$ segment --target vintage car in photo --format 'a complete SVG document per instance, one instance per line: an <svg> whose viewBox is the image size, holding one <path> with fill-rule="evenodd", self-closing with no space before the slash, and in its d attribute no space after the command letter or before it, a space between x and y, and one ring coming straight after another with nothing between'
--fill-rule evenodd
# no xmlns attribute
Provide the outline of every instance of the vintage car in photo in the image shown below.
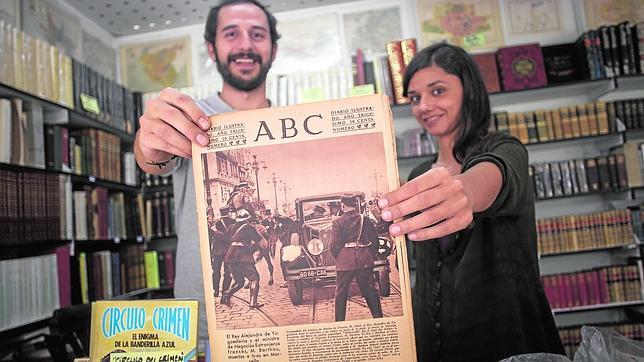
<svg viewBox="0 0 644 362"><path fill-rule="evenodd" d="M286 264L286 280L290 299L294 305L302 304L304 288L322 286L328 284L335 284L336 275L335 266L335 260L329 249L331 227L333 219L339 216L331 214L329 204L339 205L341 194L350 194L359 198L359 210L366 217L370 216L363 192L343 192L337 193L304 197L295 200L295 222L298 228L298 237L291 240L291 245L285 247L282 254L282 259ZM392 252L392 241L386 232L379 232L379 244L378 253L375 258L374 269L379 292L381 296L390 296L390 266L388 258ZM320 210L325 207L326 211L321 217L319 213L312 213L314 209Z"/></svg>

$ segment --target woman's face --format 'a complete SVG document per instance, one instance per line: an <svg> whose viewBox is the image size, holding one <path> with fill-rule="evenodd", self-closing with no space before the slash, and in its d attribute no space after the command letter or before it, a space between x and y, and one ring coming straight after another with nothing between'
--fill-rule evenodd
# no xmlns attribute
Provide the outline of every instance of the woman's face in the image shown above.
<svg viewBox="0 0 644 362"><path fill-rule="evenodd" d="M420 70L415 73L410 80L408 88L408 96L411 102L412 112L415 117L422 127L426 129L429 134L436 137L441 137L453 134L458 129L458 121L463 98L463 88L460 80L457 76L447 73L441 68L434 65Z"/></svg>

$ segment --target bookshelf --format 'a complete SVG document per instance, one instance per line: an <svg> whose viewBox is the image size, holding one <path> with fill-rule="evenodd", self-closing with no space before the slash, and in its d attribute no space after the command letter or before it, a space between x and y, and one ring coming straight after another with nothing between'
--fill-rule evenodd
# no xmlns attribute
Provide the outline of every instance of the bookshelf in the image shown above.
<svg viewBox="0 0 644 362"><path fill-rule="evenodd" d="M638 285L638 296L632 294L628 297L635 300L606 302L575 306L552 307L558 327L564 328L580 324L615 323L630 319L628 315L634 311L640 312L644 310L642 259L644 248L636 238L625 245L609 245L600 247L541 254L538 259L542 276L587 272L601 268L631 265L630 281ZM554 109L597 101L614 102L623 100L644 98L644 75L630 75L557 84L539 88L490 94L492 112L527 112L542 109ZM618 118L610 133L551 140L544 142L527 143L530 164L578 159L596 158L619 152L620 147L627 141L637 141L644 138L644 131L637 128L627 128L622 119ZM536 219L627 208L644 203L644 187L622 187L610 190L604 189L535 200ZM409 105L392 105L396 128L408 129L415 122ZM428 156L398 158L401 179L405 179L411 169ZM637 276L633 275L633 268L637 269ZM634 220L630 223L641 222L641 220Z"/></svg>
<svg viewBox="0 0 644 362"><path fill-rule="evenodd" d="M134 141L135 122L141 109L138 96L99 75L80 63L74 62L74 71L68 75L74 82L74 105L54 101L0 80L0 98L17 101L21 108L7 101L11 112L3 114L3 122L13 128L17 123L13 111L24 113L33 108L40 109L39 120L25 116L24 120L33 127L33 143L41 153L36 162L32 159L17 163L8 157L0 162L0 215L3 235L0 239L0 287L19 292L4 295L15 299L11 307L4 308L0 320L0 339L8 344L18 343L48 324L53 311L58 308L102 298L128 299L172 296L172 286L151 287L147 285L144 255L148 249L140 222L145 219L144 209L139 209L137 199L142 197L142 188L134 167L123 155L131 152ZM82 279L86 280L85 289L112 282L117 278L127 282L134 274L138 279L137 288L126 285L107 294L83 290ZM73 162L72 148L65 149L68 138L87 138L87 143L79 144L83 168ZM95 97L103 112L95 114L84 109L78 98L83 91ZM107 274L105 260L116 255L124 255L117 267L125 275ZM49 143L48 128L64 129L56 143ZM99 228L100 232L78 235L80 222L90 229ZM50 164L53 152L63 154L56 165ZM12 145L15 141L5 132L2 143ZM47 295L48 305L28 302L39 300ZM83 206L77 203L76 192L87 202ZM80 255L85 257L86 269L80 265ZM14 153L26 146L22 144L9 152ZM100 263L88 269L92 259ZM38 268L51 272L34 273ZM129 274L133 265L137 273ZM103 259L93 257L100 254ZM85 76L93 79L79 79Z"/></svg>
<svg viewBox="0 0 644 362"><path fill-rule="evenodd" d="M630 265L637 269L638 297L634 300L565 307L553 307L556 324L562 328L582 324L612 323L627 320L629 311L634 310L641 311L644 305L642 295L642 246L635 237L633 242L623 245L614 245L598 248L589 248L584 250L564 251L540 256L539 262L542 275L547 276L561 274L574 273L619 265ZM504 107L494 107L516 111L524 111L541 108L550 102L550 108L562 107L578 103L600 100L608 102L644 97L644 76L622 76L607 79L579 82L573 84L554 86L557 90L550 93L543 89L537 90L542 99L530 98L525 102L513 95L513 102ZM530 163L558 161L599 157L614 153L626 142L642 132L637 129L626 129L621 119L618 119L616 129L611 133L599 136L573 138L551 142L535 143L526 145L529 153ZM602 210L618 210L641 203L643 199L637 195L637 189L629 188L609 190L600 190L588 193L536 200L535 210L537 219L595 212ZM549 94L553 99L549 102L545 97ZM524 94L529 95L531 90L526 90ZM632 223L641 221L633 219Z"/></svg>

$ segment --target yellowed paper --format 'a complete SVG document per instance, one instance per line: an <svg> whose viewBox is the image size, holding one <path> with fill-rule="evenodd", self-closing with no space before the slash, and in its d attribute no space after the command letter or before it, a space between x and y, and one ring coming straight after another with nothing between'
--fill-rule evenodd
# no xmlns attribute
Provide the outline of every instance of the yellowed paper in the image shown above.
<svg viewBox="0 0 644 362"><path fill-rule="evenodd" d="M337 100L216 115L210 117L209 145L203 148L193 145L193 161L199 232L210 343L213 359L217 361L409 361L415 360L415 350L407 257L403 238L392 238L376 204L378 198L399 185L391 111L388 99L380 94ZM376 319L354 280L349 289L345 321L336 321L335 295L337 278L335 259L329 249L332 223L340 217L335 209L342 197L356 199L362 222L372 223L378 231L378 253L374 255L373 273L383 316ZM231 296L229 305L223 302L225 267L220 267L222 277L217 285L213 284L213 265L223 257L215 252L218 241L217 222L226 216L248 223L263 231L262 242L253 243L254 267L259 277L258 307L252 307L254 285L237 291ZM240 188L244 190L244 207L235 206ZM239 237L234 227L229 227L228 238ZM245 209L252 209L252 218L244 221ZM227 205L235 210L220 212L220 208Z"/></svg>

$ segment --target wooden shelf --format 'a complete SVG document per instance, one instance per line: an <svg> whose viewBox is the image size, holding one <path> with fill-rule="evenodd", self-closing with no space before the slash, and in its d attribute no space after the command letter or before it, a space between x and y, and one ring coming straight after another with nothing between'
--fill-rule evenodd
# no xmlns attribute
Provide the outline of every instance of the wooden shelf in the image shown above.
<svg viewBox="0 0 644 362"><path fill-rule="evenodd" d="M79 175L72 173L55 170L39 168L31 166L27 166L3 163L0 163L0 168L13 171L40 172L54 174L70 175L72 183L84 184L82 185L99 186L104 187L114 191L119 191L133 193L139 193L141 190L140 186L134 186L112 181L97 178L93 176L83 175Z"/></svg>
<svg viewBox="0 0 644 362"><path fill-rule="evenodd" d="M596 248L567 251L556 253L540 254L538 258L549 258L553 257L570 255L575 254L589 253L598 252L608 252L616 250L632 250L643 244L628 244L626 245L622 245Z"/></svg>
<svg viewBox="0 0 644 362"><path fill-rule="evenodd" d="M75 248L81 251L90 251L103 250L115 248L119 247L123 245L127 245L142 244L145 240L142 236L138 236L135 238L113 239L104 239L82 240L75 240L74 242Z"/></svg>
<svg viewBox="0 0 644 362"><path fill-rule="evenodd" d="M78 112L63 105L39 97L15 88L9 85L0 82L0 97L15 98L20 98L27 102L33 102L41 104L45 111L54 112L67 111L69 115L69 119L67 123L60 124L73 129L80 128L94 128L103 130L116 135L126 144L130 145L134 143L134 135L95 119L86 116Z"/></svg>
<svg viewBox="0 0 644 362"><path fill-rule="evenodd" d="M111 298L113 300L120 300L143 299L155 299L151 297L155 294L161 294L165 298L167 294L171 294L173 291L173 287L167 286L156 288L146 288L134 291Z"/></svg>
<svg viewBox="0 0 644 362"><path fill-rule="evenodd" d="M93 186L98 186L107 188L113 191L119 191L133 193L139 193L141 190L140 186L134 186L128 185L121 183L107 180L99 179L93 176L71 174L67 173L63 173L71 175L71 181L75 183Z"/></svg>
<svg viewBox="0 0 644 362"><path fill-rule="evenodd" d="M26 322L20 325L7 329L0 331L0 350L5 350L6 347L11 345L17 342L17 338L22 336L28 333L44 328L48 326L51 319L51 317L47 317L28 322Z"/></svg>
<svg viewBox="0 0 644 362"><path fill-rule="evenodd" d="M624 189L622 190L602 190L575 194L569 195L556 196L547 198L535 198L535 202L541 202L546 201L563 199L570 198L575 198L594 195L600 195L608 193L617 193L630 192L630 189Z"/></svg>
<svg viewBox="0 0 644 362"><path fill-rule="evenodd" d="M620 308L635 306L639 306L644 305L644 301L631 301L629 302L624 302L601 304L592 305L584 306L580 306L561 308L553 308L552 311L555 314L573 313L600 310Z"/></svg>
<svg viewBox="0 0 644 362"><path fill-rule="evenodd" d="M608 133L606 134L596 135L592 135L580 137L563 139L540 142L531 143L523 144L530 150L537 150L540 148L551 148L555 144L567 143L569 142L577 144L581 142L589 143L593 143L598 141L598 139L611 137L615 137L622 136L622 133Z"/></svg>
<svg viewBox="0 0 644 362"><path fill-rule="evenodd" d="M543 87L513 91L492 93L489 95L492 108L507 106L528 101L532 102L536 101L561 98L572 95L586 94L590 97L597 98L616 89L618 84L628 86L632 83L637 83L641 88L640 77L633 77L633 79L623 77L592 80L587 80L556 84ZM394 118L413 117L410 104L404 105L392 105L392 110Z"/></svg>

